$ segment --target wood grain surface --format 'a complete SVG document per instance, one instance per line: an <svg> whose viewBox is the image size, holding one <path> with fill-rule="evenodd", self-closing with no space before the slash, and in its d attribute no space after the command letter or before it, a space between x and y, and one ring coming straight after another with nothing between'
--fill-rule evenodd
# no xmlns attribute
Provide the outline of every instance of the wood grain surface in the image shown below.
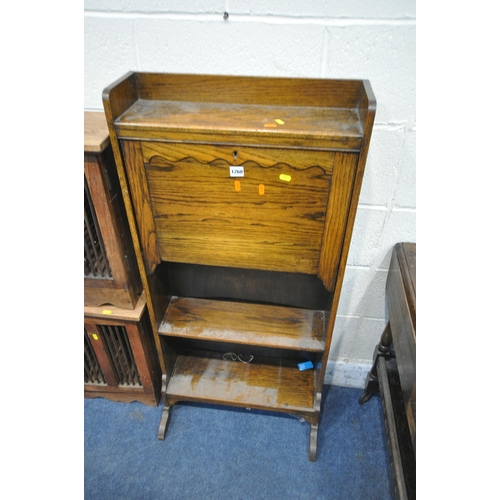
<svg viewBox="0 0 500 500"><path fill-rule="evenodd" d="M193 401L200 401L269 410L292 412L297 411L314 413L314 370L300 371L296 368L258 364L236 362L217 359L186 356L179 356L172 376L167 389L167 397L170 403L184 400Z"/></svg>
<svg viewBox="0 0 500 500"><path fill-rule="evenodd" d="M100 318L104 320L115 321L115 320L126 321L132 321L136 322L140 320L145 310L146 302L145 295L143 291L137 302L134 309L125 309L111 305L95 306L84 306L84 313L85 317L94 318Z"/></svg>
<svg viewBox="0 0 500 500"><path fill-rule="evenodd" d="M171 301L158 332L165 335L250 345L258 345L271 347L320 352L324 350L325 336L325 311L320 311L256 304L175 297Z"/></svg>
<svg viewBox="0 0 500 500"><path fill-rule="evenodd" d="M140 197L144 200L150 197L153 221L142 218L143 224L154 225L161 259L167 261L271 270L316 273L318 266L329 192L332 154L323 152L312 154L295 156L293 151L282 151L282 163L273 163L276 153L270 154L265 150L235 150L202 146L189 146L185 151L180 144L171 150L170 146L145 144L145 168L148 192ZM244 177L230 177L230 168L233 164L244 168ZM146 211L149 206L143 202ZM152 150L161 154L153 155Z"/></svg>
<svg viewBox="0 0 500 500"><path fill-rule="evenodd" d="M109 134L105 114L102 112L84 112L84 152L93 153L99 153L105 150L105 149L109 144Z"/></svg>
<svg viewBox="0 0 500 500"><path fill-rule="evenodd" d="M159 132L168 137L180 137L173 134L182 132L190 134L185 138L202 140L203 134L217 134L223 136L228 135L255 143L271 138L282 141L286 138L295 138L302 141L323 139L329 141L333 147L349 149L359 149L362 137L362 131L357 109L339 109L335 108L290 106L286 107L219 103L183 102L138 100L117 120L116 125L119 134L123 136L134 136L142 131Z"/></svg>

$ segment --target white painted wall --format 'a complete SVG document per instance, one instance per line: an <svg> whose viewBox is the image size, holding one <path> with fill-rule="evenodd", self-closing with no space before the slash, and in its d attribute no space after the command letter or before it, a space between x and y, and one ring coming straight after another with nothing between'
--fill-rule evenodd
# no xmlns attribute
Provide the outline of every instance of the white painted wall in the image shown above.
<svg viewBox="0 0 500 500"><path fill-rule="evenodd" d="M416 241L416 9L415 0L199 0L195 1L167 0L85 0L84 29L84 110L102 110L101 94L104 88L129 70L163 72L335 78L365 78L370 80L377 100L377 112L348 262L330 357L327 382L360 387L370 366L374 348L386 323L385 284L392 246L399 241ZM223 12L229 12L228 20L223 19Z"/></svg>

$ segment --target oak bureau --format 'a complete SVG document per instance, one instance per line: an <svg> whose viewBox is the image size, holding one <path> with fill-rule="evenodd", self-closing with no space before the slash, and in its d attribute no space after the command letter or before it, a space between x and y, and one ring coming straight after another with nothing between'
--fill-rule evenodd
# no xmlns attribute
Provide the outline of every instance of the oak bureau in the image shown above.
<svg viewBox="0 0 500 500"><path fill-rule="evenodd" d="M310 425L309 459L316 460L322 389L375 113L376 103L369 81L147 73L130 72L104 90L103 102L133 240L161 364L163 408L158 437L164 439L174 404L189 401L289 413L304 418Z"/></svg>

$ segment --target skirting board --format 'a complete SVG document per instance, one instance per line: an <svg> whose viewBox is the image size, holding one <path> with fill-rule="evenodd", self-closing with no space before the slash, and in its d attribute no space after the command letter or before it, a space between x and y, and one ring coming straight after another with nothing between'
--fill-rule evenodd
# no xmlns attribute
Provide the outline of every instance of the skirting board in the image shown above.
<svg viewBox="0 0 500 500"><path fill-rule="evenodd" d="M365 385L365 381L367 374L371 368L371 364L358 362L342 361L328 361L324 383L330 385L363 389Z"/></svg>

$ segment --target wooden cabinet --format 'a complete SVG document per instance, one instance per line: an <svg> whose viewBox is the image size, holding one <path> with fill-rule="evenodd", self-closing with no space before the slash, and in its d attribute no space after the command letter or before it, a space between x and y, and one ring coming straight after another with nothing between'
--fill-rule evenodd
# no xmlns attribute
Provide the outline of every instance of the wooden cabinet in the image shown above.
<svg viewBox="0 0 500 500"><path fill-rule="evenodd" d="M365 389L359 401L363 405L376 393L380 391L384 412L387 439L391 460L396 498L403 500L416 499L416 243L402 242L396 244L393 249L386 286L386 295L389 320L374 351L374 363L366 378Z"/></svg>
<svg viewBox="0 0 500 500"><path fill-rule="evenodd" d="M161 374L150 319L147 310L145 295L142 291L142 285L110 142L108 129L104 113L86 112L84 116L84 174L85 197L84 202L84 362L84 397L100 397L123 402L137 401L156 406L160 400Z"/></svg>
<svg viewBox="0 0 500 500"><path fill-rule="evenodd" d="M122 309L114 307L84 307L85 376L84 392L85 398L102 397L115 401L124 402L139 401L150 406L157 406L160 398L160 370L152 336L149 316L145 314L146 303L144 295L138 301L134 310Z"/></svg>
<svg viewBox="0 0 500 500"><path fill-rule="evenodd" d="M241 77L194 75L129 73L103 91L103 99L110 135L162 369L164 408L158 438L164 439L173 405L180 401L197 401L285 412L301 416L311 424L309 458L315 460L323 383L375 112L375 100L368 81Z"/></svg>
<svg viewBox="0 0 500 500"><path fill-rule="evenodd" d="M84 112L84 271L84 306L97 306L109 304L126 309L134 309L142 291L142 287L124 208L113 155L109 141L109 136L104 113L94 112Z"/></svg>

